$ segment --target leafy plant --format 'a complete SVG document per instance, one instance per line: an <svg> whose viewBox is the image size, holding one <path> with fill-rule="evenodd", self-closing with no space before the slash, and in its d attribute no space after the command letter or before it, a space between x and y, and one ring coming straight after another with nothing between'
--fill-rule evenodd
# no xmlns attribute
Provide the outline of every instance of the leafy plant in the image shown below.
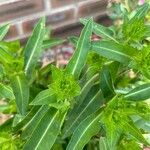
<svg viewBox="0 0 150 150"><path fill-rule="evenodd" d="M22 149L25 150L64 150L80 150L84 149L91 150L95 149L110 150L142 149L143 146L149 146L150 144L143 136L149 134L150 118L150 105L149 101L150 95L149 42L147 39L149 36L148 32L149 28L145 23L145 17L149 9L149 5L145 4L136 9L135 13L131 15L127 9L123 19L123 24L118 27L105 27L94 22L92 18L88 19L80 19L84 27L79 37L70 37L69 39L76 48L73 55L65 68L58 68L51 64L49 64L42 69L39 60L42 53L45 49L64 42L64 40L56 39L47 39L46 35L45 20L43 17L36 25L31 36L28 41L25 47L21 47L18 41L8 42L0 41L0 96L5 103L0 106L0 112L10 114L12 117L0 126L0 148L3 150L7 149L18 150ZM8 29L8 25L0 27L1 41ZM91 41L92 32L103 38L98 41Z"/></svg>

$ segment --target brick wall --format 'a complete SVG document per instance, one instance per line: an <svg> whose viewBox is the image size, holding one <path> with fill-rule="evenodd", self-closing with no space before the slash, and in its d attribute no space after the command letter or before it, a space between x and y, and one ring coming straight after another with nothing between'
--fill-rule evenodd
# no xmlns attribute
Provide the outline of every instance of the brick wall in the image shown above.
<svg viewBox="0 0 150 150"><path fill-rule="evenodd" d="M92 16L95 18L100 18L106 14L106 12L107 0L1 0L0 3L0 24L7 23L11 23L11 26L8 34L6 38L9 40L14 40L19 38L23 40L27 38L30 34L34 26L34 25L40 17L45 16L47 16L46 17L47 23L46 21L47 26L51 26L53 34L57 34L59 36L65 36L62 31L67 31L71 29L74 29L79 26L79 18L82 17L87 17ZM77 31L75 30L71 30L75 32Z"/></svg>

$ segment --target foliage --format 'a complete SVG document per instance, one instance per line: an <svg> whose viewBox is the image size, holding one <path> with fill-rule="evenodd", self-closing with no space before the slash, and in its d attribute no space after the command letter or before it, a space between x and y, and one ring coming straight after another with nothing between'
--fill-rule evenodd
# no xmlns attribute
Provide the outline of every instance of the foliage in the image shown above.
<svg viewBox="0 0 150 150"><path fill-rule="evenodd" d="M84 149L91 150L95 149L110 150L125 150L129 149L141 150L143 146L150 146L150 144L144 137L149 134L150 118L150 63L150 53L148 37L150 37L149 27L145 23L145 17L149 9L149 4L145 4L138 7L133 13L124 8L123 22L120 26L105 27L94 22L92 18L88 19L80 19L84 27L79 37L70 37L69 39L76 48L74 53L67 65L63 68L58 68L51 64L49 64L43 68L39 60L44 50L51 47L64 42L64 40L58 39L48 39L45 26L45 20L43 17L36 25L31 36L28 41L25 47L21 47L19 41L5 42L7 41L0 41L0 96L4 103L0 108L1 113L9 114L12 117L0 126L0 149L5 150L44 150L54 149L61 150L65 149L70 150L80 150ZM0 26L0 40L3 38L8 30L8 25ZM101 37L97 42L90 39L93 33Z"/></svg>

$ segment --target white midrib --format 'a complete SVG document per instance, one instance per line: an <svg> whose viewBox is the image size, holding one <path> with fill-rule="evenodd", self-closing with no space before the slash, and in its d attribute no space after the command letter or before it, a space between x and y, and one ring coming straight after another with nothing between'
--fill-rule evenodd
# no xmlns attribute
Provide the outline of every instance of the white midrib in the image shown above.
<svg viewBox="0 0 150 150"><path fill-rule="evenodd" d="M143 11L138 15L141 15L145 10L144 8Z"/></svg>
<svg viewBox="0 0 150 150"><path fill-rule="evenodd" d="M43 28L41 28L40 33L39 31L38 37L35 43L35 45L29 58L25 68L25 72L27 73L28 68L30 64L32 58L34 54L38 44L38 42L40 38L40 36L39 36L43 30Z"/></svg>
<svg viewBox="0 0 150 150"><path fill-rule="evenodd" d="M108 34L107 34L101 30L99 29L98 28L98 25L95 25L95 29L96 27L98 30L100 32L107 37L111 39L117 43L120 43L118 41L113 38Z"/></svg>
<svg viewBox="0 0 150 150"><path fill-rule="evenodd" d="M79 55L77 59L74 67L73 68L72 73L73 75L78 65L79 60L81 55L82 50L81 50L84 44L84 42L81 42L81 45L79 51ZM87 29L85 33L84 32L84 36L82 40L83 41L84 41L86 36L85 36L88 31ZM77 51L80 43L80 38L78 43L77 41Z"/></svg>
<svg viewBox="0 0 150 150"><path fill-rule="evenodd" d="M11 89L8 87L4 86L1 84L2 85L4 89L8 90L12 95L14 95L12 89Z"/></svg>
<svg viewBox="0 0 150 150"><path fill-rule="evenodd" d="M21 85L20 80L18 75L16 78L17 80L20 92L21 98L22 103L21 104L22 114L23 112L23 95L21 87Z"/></svg>
<svg viewBox="0 0 150 150"><path fill-rule="evenodd" d="M33 99L33 104L38 102L42 101L42 100L52 96L53 95L54 95L54 93L49 95L46 95L46 96L39 99L37 99L39 100L34 102L34 101ZM32 104L32 103L31 102L31 104Z"/></svg>
<svg viewBox="0 0 150 150"><path fill-rule="evenodd" d="M3 30L2 34L1 32L0 40L2 40L2 39L5 35L7 32L9 28L9 25L6 25L5 30Z"/></svg>
<svg viewBox="0 0 150 150"><path fill-rule="evenodd" d="M83 92L88 85L89 84L92 82L94 81L92 80L94 80L100 75L98 74L95 75L89 80L88 81L83 87L81 90L81 94Z"/></svg>
<svg viewBox="0 0 150 150"><path fill-rule="evenodd" d="M83 113L89 105L90 105L100 92L100 89L96 94L90 101L88 104L82 111L78 116L73 122L71 126L70 126L66 132L67 133L72 127L76 121L77 119L78 121L78 119Z"/></svg>
<svg viewBox="0 0 150 150"><path fill-rule="evenodd" d="M34 150L38 150L37 149L39 145L43 139L48 130L52 123L58 113L58 111L57 111L51 120L48 126L43 134L41 138L37 144L37 145Z"/></svg>
<svg viewBox="0 0 150 150"><path fill-rule="evenodd" d="M129 94L126 95L125 98L132 96L136 94L150 89L150 87L143 89L139 91Z"/></svg>
<svg viewBox="0 0 150 150"><path fill-rule="evenodd" d="M113 51L113 52L121 55L129 58L130 60L131 58L131 57L127 55L126 55L123 53L110 49L106 48L107 47L97 46L93 46L95 47L99 49L99 48L104 49L111 52Z"/></svg>
<svg viewBox="0 0 150 150"><path fill-rule="evenodd" d="M76 143L73 148L72 150L75 150L77 145L78 145L78 140L80 143L82 137L84 134L93 123L94 122L99 118L101 114L97 116L85 129L84 132L83 131L80 137L79 137L77 142Z"/></svg>
<svg viewBox="0 0 150 150"><path fill-rule="evenodd" d="M26 128L30 123L31 125L31 123L34 119L35 117L39 115L39 113L37 114L36 112L36 116L35 114L30 121L26 124L24 128ZM38 111L38 112L42 112L40 111L42 110L44 106L42 106ZM46 112L46 111L45 110L45 112ZM40 121L39 120L39 122L40 122Z"/></svg>

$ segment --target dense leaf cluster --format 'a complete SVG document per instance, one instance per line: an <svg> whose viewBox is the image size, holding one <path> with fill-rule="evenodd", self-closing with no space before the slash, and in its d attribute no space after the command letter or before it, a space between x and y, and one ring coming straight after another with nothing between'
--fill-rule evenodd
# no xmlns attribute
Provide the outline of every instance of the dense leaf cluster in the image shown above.
<svg viewBox="0 0 150 150"><path fill-rule="evenodd" d="M148 4L140 5L131 15L125 7L122 15L123 21L119 27L105 27L94 22L92 18L88 19L80 19L84 27L79 37L70 37L69 39L75 47L75 51L67 65L63 68L58 68L51 64L41 68L40 59L42 52L46 49L64 42L64 40L47 38L44 18L40 19L35 28L25 47L21 47L18 41L9 42L1 41L8 30L8 25L0 26L0 98L4 100L4 104L0 106L0 112L11 115L10 119L0 126L0 149L5 150L50 150L80 150L84 149L91 150L95 149L106 150L140 150L145 146L150 146L149 141L144 137L150 133L150 105L149 101L150 95L150 48L148 38L150 37L149 26L145 24L145 17L150 7ZM97 41L92 41L91 37L93 33L102 38Z"/></svg>

